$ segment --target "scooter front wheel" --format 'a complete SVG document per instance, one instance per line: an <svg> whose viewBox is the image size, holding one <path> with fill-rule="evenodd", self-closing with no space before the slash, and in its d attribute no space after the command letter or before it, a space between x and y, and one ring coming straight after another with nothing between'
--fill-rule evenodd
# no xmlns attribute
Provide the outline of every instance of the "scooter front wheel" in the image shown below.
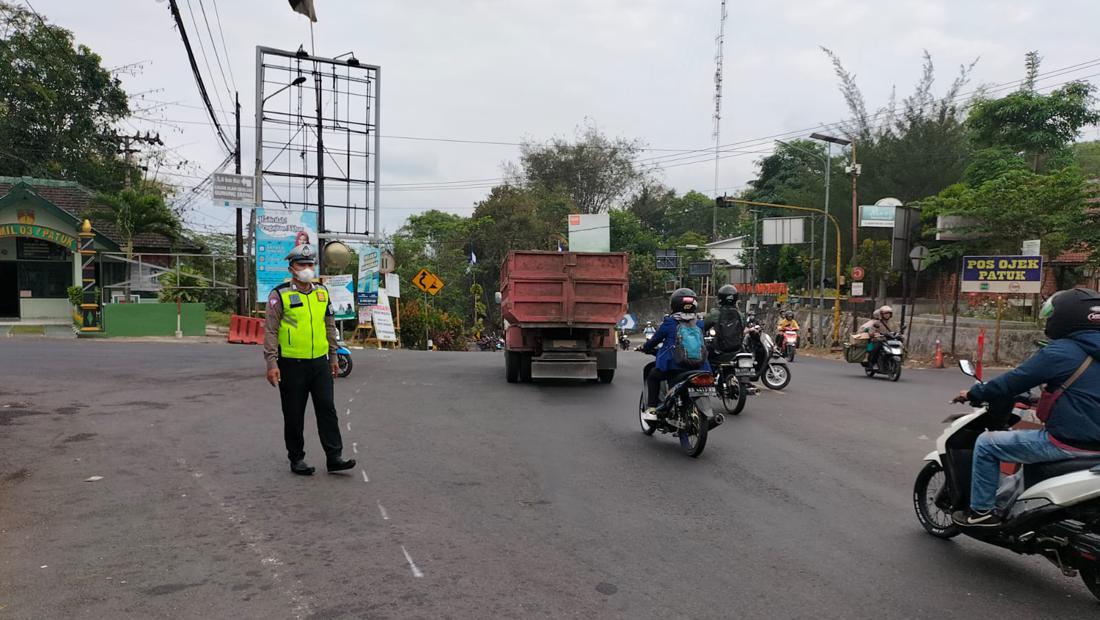
<svg viewBox="0 0 1100 620"><path fill-rule="evenodd" d="M950 511L943 509L936 504L937 496L942 493L947 482L945 473L939 463L929 462L920 471L915 482L913 496L914 507L917 517L925 531L938 538L945 539L953 538L961 533L960 528L954 524Z"/></svg>
<svg viewBox="0 0 1100 620"><path fill-rule="evenodd" d="M656 425L655 425L643 418L644 413L647 408L647 396L644 388L640 398L639 407L639 421L642 432L646 435L652 435L656 430Z"/></svg>
<svg viewBox="0 0 1100 620"><path fill-rule="evenodd" d="M339 368L338 376L342 378L347 376L351 373L353 366L351 355L341 353L337 355L338 366Z"/></svg>
<svg viewBox="0 0 1100 620"><path fill-rule="evenodd" d="M769 363L763 375L762 380L765 386L773 390L781 390L789 384L791 377L789 369L786 365Z"/></svg>

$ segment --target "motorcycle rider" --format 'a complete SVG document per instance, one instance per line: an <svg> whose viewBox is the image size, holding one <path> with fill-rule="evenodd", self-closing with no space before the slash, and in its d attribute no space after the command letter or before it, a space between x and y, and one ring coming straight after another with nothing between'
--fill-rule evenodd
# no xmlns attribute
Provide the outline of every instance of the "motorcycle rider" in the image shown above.
<svg viewBox="0 0 1100 620"><path fill-rule="evenodd" d="M776 342L784 342L785 337L784 332L790 330L799 331L800 328L795 316L794 312L788 309L782 313L782 318L778 321L776 329L777 329ZM796 346L798 346L799 337L796 341Z"/></svg>
<svg viewBox="0 0 1100 620"><path fill-rule="evenodd" d="M860 332L869 334L870 338L867 358L862 365L869 368L874 368L881 350L883 341L889 337L893 331L888 322L893 317L893 308L888 305L884 305L872 313L872 318L860 326Z"/></svg>
<svg viewBox="0 0 1100 620"><path fill-rule="evenodd" d="M723 360L731 358L743 349L744 333L744 321L736 306L739 299L739 292L733 284L726 284L718 289L717 294L718 309L712 310L708 318L708 323L712 324L715 334L712 344L712 357L717 360Z"/></svg>
<svg viewBox="0 0 1100 620"><path fill-rule="evenodd" d="M656 329L653 325L653 321L647 321L646 326L643 332L646 340L649 340L656 333Z"/></svg>
<svg viewBox="0 0 1100 620"><path fill-rule="evenodd" d="M959 393L954 402L987 402L991 399L1011 398L1041 384L1046 385L1044 398L1051 398L1053 390L1078 375L1053 403L1043 429L985 432L978 438L973 455L970 510L954 512L953 521L962 527L997 527L1003 520L993 512L999 480L1001 462L1028 464L1093 456L1100 452L1100 364L1091 362L1100 362L1100 293L1092 289L1076 288L1057 292L1044 303L1039 316L1047 319L1044 333L1051 341L1018 367L984 384L978 384Z"/></svg>
<svg viewBox="0 0 1100 620"><path fill-rule="evenodd" d="M646 379L647 387L647 408L642 417L647 421L657 421L657 408L660 403L660 386L661 382L675 377L688 370L711 370L706 358L698 368L684 368L679 365L673 355L677 339L677 330L682 324L694 321L696 328L705 333L703 321L698 318L696 293L689 288L680 288L673 292L670 298L670 314L666 316L652 337L647 340L641 348L642 352L650 354L656 353L656 363Z"/></svg>

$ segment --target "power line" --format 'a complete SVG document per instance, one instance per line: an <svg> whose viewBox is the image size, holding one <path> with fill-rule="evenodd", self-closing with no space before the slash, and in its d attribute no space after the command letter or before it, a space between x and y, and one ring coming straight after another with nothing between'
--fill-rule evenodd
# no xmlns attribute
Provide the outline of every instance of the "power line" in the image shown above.
<svg viewBox="0 0 1100 620"><path fill-rule="evenodd" d="M230 152L234 151L226 135L221 126L215 113L193 53L176 0L169 0L170 11L175 21L186 50L193 74L217 135L226 149Z"/></svg>
<svg viewBox="0 0 1100 620"><path fill-rule="evenodd" d="M216 42L214 41L213 32L208 20L203 0L199 0L200 9L211 45L222 79L224 85L229 93L235 92L233 88L231 88L226 77L223 65ZM197 22L196 27L197 30Z"/></svg>
<svg viewBox="0 0 1100 620"><path fill-rule="evenodd" d="M197 39L207 72L210 78L212 83L215 82L215 76L212 71L205 48L203 43L201 34L198 34ZM199 25L193 11L191 0L186 0L190 16L192 17L192 23L195 27L196 33L198 33ZM215 84L213 89L215 97L218 102L218 109L223 109L224 105L220 97L220 93Z"/></svg>
<svg viewBox="0 0 1100 620"><path fill-rule="evenodd" d="M230 75L230 79L233 84L233 91L236 92L237 88L232 68L232 63L230 60L230 56L224 38L224 30L220 21L220 14L218 9L217 0L211 0L214 8L215 15L223 50L225 53L226 59L226 63L229 69Z"/></svg>

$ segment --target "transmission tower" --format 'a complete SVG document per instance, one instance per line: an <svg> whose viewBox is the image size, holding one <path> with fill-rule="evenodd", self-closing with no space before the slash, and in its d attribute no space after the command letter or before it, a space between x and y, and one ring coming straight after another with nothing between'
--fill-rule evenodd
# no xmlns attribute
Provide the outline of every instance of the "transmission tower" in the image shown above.
<svg viewBox="0 0 1100 620"><path fill-rule="evenodd" d="M713 122L714 154L715 158L714 165L714 195L716 200L713 215L712 240L718 242L718 201L720 136L720 132L722 101L724 42L724 28L727 16L727 0L721 0L720 21L718 34L716 38L715 70L714 79L715 88Z"/></svg>

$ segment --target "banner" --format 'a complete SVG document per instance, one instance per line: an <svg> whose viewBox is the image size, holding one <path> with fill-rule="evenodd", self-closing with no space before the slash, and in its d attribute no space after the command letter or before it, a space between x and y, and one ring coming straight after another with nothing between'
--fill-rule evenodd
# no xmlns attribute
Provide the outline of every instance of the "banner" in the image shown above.
<svg viewBox="0 0 1100 620"><path fill-rule="evenodd" d="M385 276L385 286L386 296L396 298L401 298L400 283L400 277L395 273L387 273Z"/></svg>
<svg viewBox="0 0 1100 620"><path fill-rule="evenodd" d="M371 314L375 338L382 341L393 342L397 342L397 337L387 294L379 296L379 303L371 308Z"/></svg>
<svg viewBox="0 0 1100 620"><path fill-rule="evenodd" d="M372 305L377 302L379 285L381 258L382 250L377 247L364 245L359 247L359 255L357 297L360 305Z"/></svg>
<svg viewBox="0 0 1100 620"><path fill-rule="evenodd" d="M963 260L963 271L960 291L965 292L1018 293L1037 294L1041 292L1042 278L1042 256L965 256Z"/></svg>
<svg viewBox="0 0 1100 620"><path fill-rule="evenodd" d="M256 239L256 279L258 300L266 300L272 289L289 279L288 264L285 258L294 246L307 242L318 249L317 224L317 213L313 211L296 211L279 208L257 208L256 213L257 222Z"/></svg>
<svg viewBox="0 0 1100 620"><path fill-rule="evenodd" d="M325 277L325 283L329 290L330 296L330 303L334 311L336 320L348 320L356 318L353 284L353 277L349 274L344 275L334 275Z"/></svg>
<svg viewBox="0 0 1100 620"><path fill-rule="evenodd" d="M754 285L745 285L743 289L739 284L737 289L743 293L762 295L788 295L788 287L787 283L758 283Z"/></svg>

